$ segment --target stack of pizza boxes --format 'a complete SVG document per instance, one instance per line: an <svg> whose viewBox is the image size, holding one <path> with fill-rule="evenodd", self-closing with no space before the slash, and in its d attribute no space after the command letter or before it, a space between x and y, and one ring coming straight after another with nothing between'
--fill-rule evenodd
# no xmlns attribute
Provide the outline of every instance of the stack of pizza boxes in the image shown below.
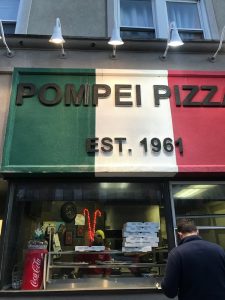
<svg viewBox="0 0 225 300"><path fill-rule="evenodd" d="M160 228L159 223L153 222L128 222L124 224L123 229L123 244L122 251L125 252L147 252L152 251L152 247L158 247L159 239L157 235L159 231Z"/></svg>

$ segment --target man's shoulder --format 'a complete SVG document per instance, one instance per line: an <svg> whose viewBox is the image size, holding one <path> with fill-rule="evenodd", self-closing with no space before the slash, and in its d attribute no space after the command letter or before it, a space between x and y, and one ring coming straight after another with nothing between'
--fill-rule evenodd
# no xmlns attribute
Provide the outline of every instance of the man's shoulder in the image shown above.
<svg viewBox="0 0 225 300"><path fill-rule="evenodd" d="M219 245L215 243L206 240L200 239L196 239L182 244L177 247L176 247L170 252L173 256L174 255L177 253L182 252L186 250L192 249L194 248L194 244L197 248L204 248L213 249L225 254L225 252L223 248Z"/></svg>
<svg viewBox="0 0 225 300"><path fill-rule="evenodd" d="M224 249L219 245L215 243L209 241L203 240L202 241L202 242L205 247L214 248L218 250L219 251L224 252Z"/></svg>

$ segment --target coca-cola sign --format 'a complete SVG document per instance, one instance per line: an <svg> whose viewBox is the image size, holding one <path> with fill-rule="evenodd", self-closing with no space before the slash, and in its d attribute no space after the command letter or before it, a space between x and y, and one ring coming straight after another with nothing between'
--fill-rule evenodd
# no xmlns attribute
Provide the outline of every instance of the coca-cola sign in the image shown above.
<svg viewBox="0 0 225 300"><path fill-rule="evenodd" d="M31 285L36 288L37 287L39 286L39 280L41 269L41 259L37 258L33 258L32 267L32 279L30 281Z"/></svg>

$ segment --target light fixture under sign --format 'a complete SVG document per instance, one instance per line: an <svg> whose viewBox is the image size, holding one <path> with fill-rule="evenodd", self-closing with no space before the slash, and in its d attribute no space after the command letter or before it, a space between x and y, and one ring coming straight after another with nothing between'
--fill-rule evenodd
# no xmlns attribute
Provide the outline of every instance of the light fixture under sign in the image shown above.
<svg viewBox="0 0 225 300"><path fill-rule="evenodd" d="M65 40L63 39L61 27L61 23L59 18L56 18L56 23L53 30L53 33L49 41L50 43L59 44L61 45L61 51L62 49L60 56L60 58L65 58L66 54L64 50L63 44L65 43Z"/></svg>
<svg viewBox="0 0 225 300"><path fill-rule="evenodd" d="M169 28L169 32L168 36L167 45L164 54L159 58L163 61L166 60L169 47L176 47L180 46L184 44L179 34L177 29L176 24L175 22L171 22Z"/></svg>

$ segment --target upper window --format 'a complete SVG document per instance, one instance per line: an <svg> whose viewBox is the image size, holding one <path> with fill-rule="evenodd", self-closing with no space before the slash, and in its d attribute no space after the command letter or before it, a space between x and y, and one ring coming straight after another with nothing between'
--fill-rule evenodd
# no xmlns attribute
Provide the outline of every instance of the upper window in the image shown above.
<svg viewBox="0 0 225 300"><path fill-rule="evenodd" d="M182 39L202 39L203 37L203 32L201 24L200 16L199 11L199 6L197 2L195 1L180 2L174 1L167 1L167 5L168 19L169 23L173 21L175 21L176 25L178 29Z"/></svg>
<svg viewBox="0 0 225 300"><path fill-rule="evenodd" d="M153 21L152 0L121 0L120 5L120 23L121 27L122 37L129 38L155 38L155 33Z"/></svg>
<svg viewBox="0 0 225 300"><path fill-rule="evenodd" d="M211 2L196 0L120 0L120 20L121 34L122 38L168 38L168 32L169 24L173 21L175 22L182 39L191 40L207 39L218 38L218 33L215 24L216 24Z"/></svg>
<svg viewBox="0 0 225 300"><path fill-rule="evenodd" d="M14 33L15 31L16 22L17 18L19 4L20 0L0 0L0 20L2 20L5 34Z"/></svg>

